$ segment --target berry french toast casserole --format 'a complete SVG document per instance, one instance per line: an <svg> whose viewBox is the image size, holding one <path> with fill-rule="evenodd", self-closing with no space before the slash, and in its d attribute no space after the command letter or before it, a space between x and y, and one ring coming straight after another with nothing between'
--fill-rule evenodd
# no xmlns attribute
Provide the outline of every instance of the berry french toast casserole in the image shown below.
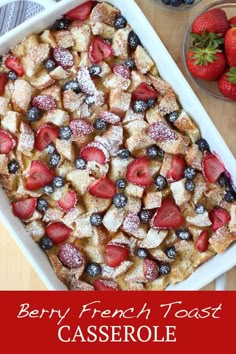
<svg viewBox="0 0 236 354"><path fill-rule="evenodd" d="M2 56L0 70L0 175L1 183L11 203L13 214L20 219L31 237L46 254L58 278L70 290L159 290L188 278L198 266L225 250L236 238L236 191L223 164L203 137L197 125L183 108L170 84L161 78L156 65L135 33L117 8L105 2L88 1L70 11L41 33L29 35L9 52Z"/></svg>

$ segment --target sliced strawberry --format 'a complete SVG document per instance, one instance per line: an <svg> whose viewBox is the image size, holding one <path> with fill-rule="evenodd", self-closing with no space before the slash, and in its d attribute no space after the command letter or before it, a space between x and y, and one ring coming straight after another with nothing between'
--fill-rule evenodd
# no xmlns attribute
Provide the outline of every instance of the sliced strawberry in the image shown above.
<svg viewBox="0 0 236 354"><path fill-rule="evenodd" d="M171 181L177 181L181 180L184 176L184 170L186 166L185 161L184 159L179 156L175 156L173 159L172 163L172 167L171 168L167 173L167 179Z"/></svg>
<svg viewBox="0 0 236 354"><path fill-rule="evenodd" d="M221 173L225 172L225 168L217 158L216 156L208 152L206 152L203 161L203 171L206 178L210 183L215 183L221 174Z"/></svg>
<svg viewBox="0 0 236 354"><path fill-rule="evenodd" d="M104 165L106 162L106 156L103 151L99 147L95 146L94 147L92 143L86 145L81 149L80 153L80 157L86 160L87 161L95 161L100 164Z"/></svg>
<svg viewBox="0 0 236 354"><path fill-rule="evenodd" d="M105 249L106 254L107 264L111 267L116 267L120 265L123 261L127 260L127 259L129 255L130 251L125 245L120 244L116 243L118 244L108 244Z"/></svg>
<svg viewBox="0 0 236 354"><path fill-rule="evenodd" d="M183 224L184 220L183 216L182 216L178 207L175 203L173 199L164 199L162 203L160 208L158 208L156 214L154 215L153 222L153 226L160 229L166 229L177 228L181 226Z"/></svg>
<svg viewBox="0 0 236 354"><path fill-rule="evenodd" d="M113 53L113 52L112 48L110 44L100 37L94 37L91 43L90 48L90 58L92 62L96 64L111 57Z"/></svg>
<svg viewBox="0 0 236 354"><path fill-rule="evenodd" d="M212 223L211 228L213 232L217 231L220 228L225 225L229 222L231 218L230 215L227 210L224 209L219 207L216 207L209 213L209 217Z"/></svg>
<svg viewBox="0 0 236 354"><path fill-rule="evenodd" d="M74 208L77 203L78 199L77 193L74 191L69 191L61 197L58 201L57 203L60 208L64 211L67 212Z"/></svg>
<svg viewBox="0 0 236 354"><path fill-rule="evenodd" d="M28 198L26 199L21 200L12 203L12 211L15 216L20 218L21 219L27 219L31 217L34 212L36 208L37 202L37 198Z"/></svg>
<svg viewBox="0 0 236 354"><path fill-rule="evenodd" d="M121 63L117 64L113 64L112 67L113 74L114 72L115 74L124 78L129 79L131 76L130 70L123 64L119 64Z"/></svg>
<svg viewBox="0 0 236 354"><path fill-rule="evenodd" d="M140 83L139 85L134 92L133 91L132 98L135 100L141 100L146 101L151 98L152 98L156 99L158 95L156 90L151 86L143 82L144 83Z"/></svg>
<svg viewBox="0 0 236 354"><path fill-rule="evenodd" d="M207 230L203 230L198 237L195 242L195 248L200 252L204 252L208 249L209 243L209 239L210 235L209 235Z"/></svg>
<svg viewBox="0 0 236 354"><path fill-rule="evenodd" d="M9 132L5 130L0 130L0 154L8 154L16 145L16 138Z"/></svg>
<svg viewBox="0 0 236 354"><path fill-rule="evenodd" d="M29 176L27 177L26 184L26 188L29 190L35 190L37 189L51 184L55 176L55 173L48 168L43 162L37 160L33 160L31 163L29 172Z"/></svg>
<svg viewBox="0 0 236 354"><path fill-rule="evenodd" d="M74 63L73 56L69 50L65 48L59 47L57 47L53 49L53 57L57 64L61 66L65 69L72 67Z"/></svg>
<svg viewBox="0 0 236 354"><path fill-rule="evenodd" d="M55 141L59 136L59 132L58 128L48 123L44 123L46 124L41 125L36 134L35 144L35 148L40 151L44 150L50 143Z"/></svg>
<svg viewBox="0 0 236 354"><path fill-rule="evenodd" d="M19 59L13 56L8 56L5 61L5 66L17 73L17 75L21 77L22 76L24 75L24 70L22 66L19 61Z"/></svg>
<svg viewBox="0 0 236 354"><path fill-rule="evenodd" d="M145 259L144 262L144 273L145 277L148 281L152 282L156 279L158 278L159 274L159 269L157 263L155 261L147 259Z"/></svg>
<svg viewBox="0 0 236 354"><path fill-rule="evenodd" d="M113 198L113 197L116 193L116 187L113 181L108 178L108 176L103 176L105 177L102 177L91 184L88 189L89 193L99 198L108 199Z"/></svg>
<svg viewBox="0 0 236 354"><path fill-rule="evenodd" d="M55 98L51 95L38 95L40 96L33 97L32 101L32 105L37 107L43 110L48 111L52 110L57 108L57 104Z"/></svg>
<svg viewBox="0 0 236 354"><path fill-rule="evenodd" d="M5 91L5 87L8 81L8 77L6 73L0 73L0 96L2 96L3 95Z"/></svg>
<svg viewBox="0 0 236 354"><path fill-rule="evenodd" d="M63 242L68 239L70 235L72 230L67 226L63 223L58 221L52 223L47 226L46 227L45 232L48 237L56 244L62 243Z"/></svg>
<svg viewBox="0 0 236 354"><path fill-rule="evenodd" d="M64 243L59 246L58 257L64 266L68 267L69 268L80 268L85 262L84 256L83 255L80 250L75 247L70 243ZM58 226L56 228L57 231L55 233L55 224L54 226L54 230L53 232L49 229L49 233L53 233L53 237L57 234L56 238L56 242L54 240L54 243L59 243L58 241L58 237L59 233L62 235L63 233L61 225L59 226L60 230L59 232ZM48 227L50 228L51 225L54 225L52 224ZM67 233L64 230L65 234ZM71 230L67 232L69 233ZM48 236L51 238L52 240L52 237Z"/></svg>
<svg viewBox="0 0 236 354"><path fill-rule="evenodd" d="M73 136L75 138L90 134L91 133L95 130L94 129L93 125L89 122L85 121L85 119L73 119L70 123L69 125L71 130L72 130Z"/></svg>
<svg viewBox="0 0 236 354"><path fill-rule="evenodd" d="M100 291L117 291L119 290L118 286L116 282L110 280L96 279L94 283L94 286L95 290Z"/></svg>
<svg viewBox="0 0 236 354"><path fill-rule="evenodd" d="M130 182L140 186L146 187L151 185L152 183L152 178L148 169L147 157L141 157L134 160L128 165L126 175L126 179Z"/></svg>
<svg viewBox="0 0 236 354"><path fill-rule="evenodd" d="M68 19L73 20L77 20L84 21L89 15L91 11L94 4L94 1L88 1L76 7L65 14L65 17Z"/></svg>

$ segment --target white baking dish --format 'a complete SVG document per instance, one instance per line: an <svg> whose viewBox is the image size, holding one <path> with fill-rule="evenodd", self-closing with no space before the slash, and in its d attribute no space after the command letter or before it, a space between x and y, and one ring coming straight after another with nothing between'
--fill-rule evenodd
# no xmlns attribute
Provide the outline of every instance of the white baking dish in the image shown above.
<svg viewBox="0 0 236 354"><path fill-rule="evenodd" d="M178 68L156 33L137 5L134 0L125 1L115 0L109 0L110 3L119 8L130 24L138 35L148 51L156 62L161 76L170 83L179 97L181 103L184 108L194 119L198 124L201 130L202 136L207 139L213 151L217 152L221 159L232 176L233 181L236 182L236 164L233 156L205 110L189 85ZM57 290L66 289L63 285L57 278L46 256L30 238L27 234L21 222L12 215L10 206L7 198L4 192L0 189L0 218L6 226L25 255L29 260L49 290ZM0 51L4 53L30 33L35 32L40 32L45 28L53 24L55 20L74 7L85 1L83 0L63 0L33 18L0 38ZM215 279L220 275L236 265L236 243L230 247L222 254L216 256L198 268L190 278L174 286L167 288L173 290L196 290L201 288Z"/></svg>

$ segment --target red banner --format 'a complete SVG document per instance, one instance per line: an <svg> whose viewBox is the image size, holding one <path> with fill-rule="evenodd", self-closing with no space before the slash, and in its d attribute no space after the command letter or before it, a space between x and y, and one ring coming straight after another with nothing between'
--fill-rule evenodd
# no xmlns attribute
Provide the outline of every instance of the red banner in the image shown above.
<svg viewBox="0 0 236 354"><path fill-rule="evenodd" d="M55 291L41 292L34 292L28 291L18 292L1 291L1 348L7 348L8 353L20 352L29 353L36 350L46 353L100 353L104 354L113 352L132 353L142 353L145 349L150 354L174 353L178 352L185 353L191 351L204 353L211 352L220 353L220 351L231 352L235 346L235 329L234 320L236 316L236 292L218 292L214 291L188 292L93 292L59 292Z"/></svg>

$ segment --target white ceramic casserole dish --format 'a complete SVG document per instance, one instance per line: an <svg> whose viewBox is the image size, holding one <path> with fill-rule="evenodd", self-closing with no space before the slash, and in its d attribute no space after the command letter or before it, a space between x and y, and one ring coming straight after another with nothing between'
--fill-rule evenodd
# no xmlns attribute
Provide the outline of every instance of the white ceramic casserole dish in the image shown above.
<svg viewBox="0 0 236 354"><path fill-rule="evenodd" d="M198 99L180 71L158 36L135 2L134 0L125 1L113 0L109 0L110 3L119 8L141 40L147 50L155 61L159 70L161 76L170 83L177 94L183 107L196 122L199 126L203 137L208 140L212 151L216 152L220 157L232 177L233 182L236 183L236 166L235 159ZM46 256L36 244L27 234L22 223L17 218L12 215L9 201L4 192L0 189L0 218L10 232L17 243L25 255L31 263L49 290L60 290L65 289L64 285L59 281L50 264ZM84 0L63 0L49 8L28 21L9 32L0 38L0 55L6 52L13 46L20 42L24 37L33 32L40 32L44 29L50 26L65 13L76 6L84 2ZM236 242L222 254L216 256L202 265L186 280L174 286L168 287L168 290L196 290L200 289L236 265ZM140 29L145 27L145 32Z"/></svg>

